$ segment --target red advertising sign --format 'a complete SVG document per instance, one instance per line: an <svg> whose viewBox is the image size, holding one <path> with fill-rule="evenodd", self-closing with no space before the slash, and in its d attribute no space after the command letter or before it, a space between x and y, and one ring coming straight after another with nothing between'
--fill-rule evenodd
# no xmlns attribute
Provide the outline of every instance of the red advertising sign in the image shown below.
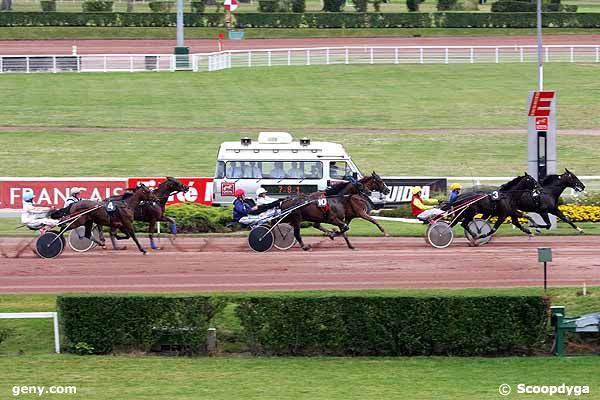
<svg viewBox="0 0 600 400"><path fill-rule="evenodd" d="M186 178L176 178L183 184L189 186L190 190L186 193L178 193L170 197L167 203L167 205L185 202L190 202L208 205L212 205L212 184L213 178L195 177L197 178L184 177ZM157 187L162 182L167 179L163 177L161 178L129 178L127 182L129 187L134 187L141 183L153 189Z"/></svg>
<svg viewBox="0 0 600 400"><path fill-rule="evenodd" d="M548 118L549 117L535 117L535 129L538 131L546 131L549 129Z"/></svg>
<svg viewBox="0 0 600 400"><path fill-rule="evenodd" d="M531 116L542 117L546 117L550 115L551 107L553 101L555 97L555 91L541 91L539 92L535 92L532 98L528 115Z"/></svg>
<svg viewBox="0 0 600 400"><path fill-rule="evenodd" d="M82 198L98 201L110 196L121 194L126 187L127 183L126 178L92 178L88 179L68 178L61 179L55 178L0 178L0 208L11 209L21 209L23 195L28 192L34 193L35 197L34 203L46 206L62 207L66 198L70 196L70 188L76 187L81 188L81 194Z"/></svg>

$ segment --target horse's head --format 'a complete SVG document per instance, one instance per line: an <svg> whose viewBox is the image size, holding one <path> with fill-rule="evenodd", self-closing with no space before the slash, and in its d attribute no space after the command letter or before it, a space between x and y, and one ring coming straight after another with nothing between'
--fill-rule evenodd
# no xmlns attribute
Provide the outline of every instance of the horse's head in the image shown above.
<svg viewBox="0 0 600 400"><path fill-rule="evenodd" d="M373 171L370 177L363 178L365 182L361 182L368 190L378 192L384 195L388 195L390 192L390 190L380 176Z"/></svg>
<svg viewBox="0 0 600 400"><path fill-rule="evenodd" d="M521 180L517 186L520 186L520 189L529 190L541 190L542 188L538 181L531 175L526 172L525 170L524 175L521 179Z"/></svg>
<svg viewBox="0 0 600 400"><path fill-rule="evenodd" d="M157 199L152 190L142 183L141 183L135 188L134 195L137 195L138 199L142 201L156 201Z"/></svg>
<svg viewBox="0 0 600 400"><path fill-rule="evenodd" d="M177 179L173 177L167 177L165 183L171 194L172 193L176 193L181 192L185 193L189 190L188 186L183 184Z"/></svg>
<svg viewBox="0 0 600 400"><path fill-rule="evenodd" d="M565 168L565 172L563 174L559 175L559 179L564 180L568 187L574 188L573 189L578 192L581 192L585 190L585 186L574 173Z"/></svg>

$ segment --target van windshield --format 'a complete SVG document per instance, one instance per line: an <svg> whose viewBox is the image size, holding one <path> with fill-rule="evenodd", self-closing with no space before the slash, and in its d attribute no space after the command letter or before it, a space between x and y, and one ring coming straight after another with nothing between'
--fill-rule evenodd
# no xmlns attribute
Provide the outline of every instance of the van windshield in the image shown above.
<svg viewBox="0 0 600 400"><path fill-rule="evenodd" d="M271 179L322 179L323 175L323 166L321 161L230 161L226 163L225 176L232 179L256 178Z"/></svg>

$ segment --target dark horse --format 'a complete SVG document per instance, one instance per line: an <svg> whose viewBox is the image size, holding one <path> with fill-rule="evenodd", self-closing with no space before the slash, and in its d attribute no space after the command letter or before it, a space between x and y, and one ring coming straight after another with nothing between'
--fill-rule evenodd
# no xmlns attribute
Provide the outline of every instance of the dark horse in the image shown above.
<svg viewBox="0 0 600 400"><path fill-rule="evenodd" d="M548 214L553 214L568 224L582 234L583 230L577 226L566 216L558 209L558 200L564 190L568 187L573 189L578 192L585 190L585 185L580 181L578 177L566 168L564 173L559 175L549 175L541 181L541 191L534 196L532 193L523 193L517 198L519 210L527 212L534 212L539 214L545 223L545 225L534 224L533 227L550 229L551 225Z"/></svg>
<svg viewBox="0 0 600 400"><path fill-rule="evenodd" d="M518 199L525 194L531 193L540 188L536 180L530 175L525 172L525 175L517 177L509 182L500 186L498 190L491 193L479 192L472 192L459 195L453 204L444 204L440 208L445 211L449 211L452 207L457 208L484 195L484 197L465 208L452 222L452 227L460 221L462 227L471 234L474 238L481 238L493 235L507 218L511 217L512 223L525 233L530 235L531 231L521 225L518 219L522 217L529 218L518 210ZM482 214L484 219L494 216L498 218L492 229L489 233L482 235L471 231L468 226L477 214Z"/></svg>
<svg viewBox="0 0 600 400"><path fill-rule="evenodd" d="M150 245L153 250L159 249L154 242L153 237L157 227L157 222L161 221L169 223L169 230L171 234L176 235L176 221L172 218L165 215L165 207L168 200L171 195L181 192L186 192L190 189L175 178L167 176L166 180L160 183L157 188L152 191L156 199L152 201L143 201L134 209L134 221L149 222L148 230ZM116 243L116 239L111 235L111 240L113 247L118 250L125 250L125 246L119 248ZM113 196L108 199L119 199L121 196Z"/></svg>
<svg viewBox="0 0 600 400"><path fill-rule="evenodd" d="M118 239L125 239L132 238L141 252L146 255L146 252L140 244L135 235L133 224L134 216L134 209L143 201L151 201L156 199L154 195L145 185L140 185L131 192L128 192L121 196L114 198L110 198L101 203L89 200L82 200L72 205L70 211L71 216L79 213L83 213L71 227L73 229L79 226L85 226L85 237L93 241L102 246L105 245L103 237L97 242L91 235L93 224L110 227L111 236L115 236ZM125 236L119 237L116 230L123 232Z"/></svg>
<svg viewBox="0 0 600 400"><path fill-rule="evenodd" d="M375 224L385 233L384 229L374 220L368 214L369 203L368 198L369 191L379 191L386 195L389 190L379 176L374 173L357 181L341 183L323 192L317 192L306 195L286 199L281 202L281 208L285 210L306 203L305 205L291 213L285 220L294 228L294 236L303 250L309 250L310 246L305 245L300 234L300 225L302 221L313 222L315 227L329 234L331 238L339 235L343 236L349 248L354 249L347 236L350 221L358 217L366 219ZM320 227L320 222L338 226L339 232L330 232Z"/></svg>

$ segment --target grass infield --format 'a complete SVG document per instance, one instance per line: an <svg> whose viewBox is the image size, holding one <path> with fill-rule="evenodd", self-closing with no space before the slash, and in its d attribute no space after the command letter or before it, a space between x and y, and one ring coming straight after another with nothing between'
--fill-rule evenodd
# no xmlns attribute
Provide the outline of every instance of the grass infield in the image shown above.
<svg viewBox="0 0 600 400"><path fill-rule="evenodd" d="M597 356L557 358L540 357L474 358L417 357L413 358L256 358L241 356L177 358L156 356L142 357L138 355L100 356L52 355L52 329L50 320L26 320L18 321L0 320L0 328L9 326L15 330L14 336L0 345L0 368L3 372L0 390L1 398L12 397L12 386L31 385L44 386L63 385L76 386L79 397L87 399L147 399L150 392L153 399L311 399L386 399L399 398L422 399L498 399L498 386L504 383L511 385L514 393L517 384L538 385L589 385L591 394L586 399L600 399L600 387L597 378L600 372ZM542 294L540 289L523 289L409 290L382 290L327 292L345 295L393 294L404 295L521 295ZM589 288L590 296L580 297L576 288L550 289L552 304L566 305L568 315L598 311L600 288ZM51 311L55 309L55 295L0 295L0 312ZM216 330L232 328L232 320L225 317ZM301 296L323 295L323 292L301 292ZM528 398L512 394L510 398Z"/></svg>

